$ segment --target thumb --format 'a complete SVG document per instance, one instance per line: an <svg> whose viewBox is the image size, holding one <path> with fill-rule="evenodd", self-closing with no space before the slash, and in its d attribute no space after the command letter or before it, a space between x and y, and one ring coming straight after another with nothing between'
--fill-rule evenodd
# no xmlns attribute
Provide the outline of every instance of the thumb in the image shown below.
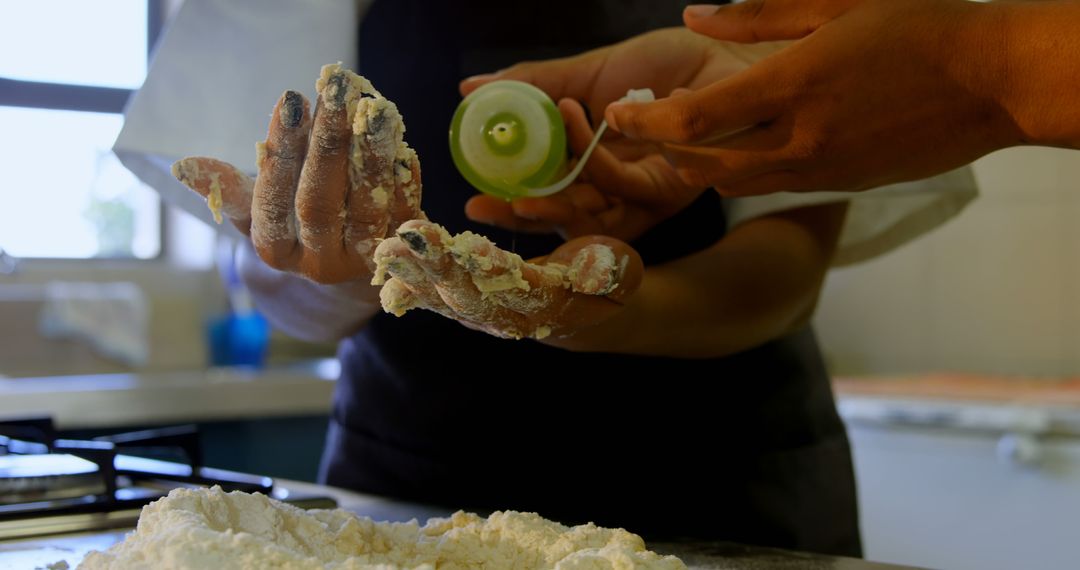
<svg viewBox="0 0 1080 570"><path fill-rule="evenodd" d="M733 132L773 118L782 107L783 97L774 87L768 72L752 68L698 90L673 92L671 96L648 103L618 102L610 104L605 111L605 118L612 129L631 139L683 144L697 144L720 138Z"/></svg>
<svg viewBox="0 0 1080 570"><path fill-rule="evenodd" d="M631 246L619 240L604 236L595 235L577 238L565 243L549 255L544 262L560 264L569 267L569 276L572 290L589 295L603 296L610 300L620 304L638 289L643 278L644 266L641 257Z"/></svg>
<svg viewBox="0 0 1080 570"><path fill-rule="evenodd" d="M237 228L245 234L249 234L251 221L251 210L254 179L245 174L231 164L209 157L186 157L173 164L171 170L173 175L182 183L205 198L216 219L220 224L220 213L224 213Z"/></svg>
<svg viewBox="0 0 1080 570"><path fill-rule="evenodd" d="M687 6L682 16L687 27L697 33L721 40L748 43L767 41L799 39L809 34L847 10L852 0L748 0L744 2L724 6L703 4Z"/></svg>

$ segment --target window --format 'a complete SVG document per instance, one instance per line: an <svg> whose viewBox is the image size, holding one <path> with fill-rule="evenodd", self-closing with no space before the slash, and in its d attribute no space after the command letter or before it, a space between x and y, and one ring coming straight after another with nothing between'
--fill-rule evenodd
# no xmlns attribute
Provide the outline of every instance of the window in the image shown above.
<svg viewBox="0 0 1080 570"><path fill-rule="evenodd" d="M161 251L161 204L155 192L144 186L118 162L110 149L121 127L123 108L130 94L141 85L147 70L149 53L159 33L162 19L162 0L111 0L105 3L76 0L0 0L0 106L0 199L0 248L20 258L155 258Z"/></svg>

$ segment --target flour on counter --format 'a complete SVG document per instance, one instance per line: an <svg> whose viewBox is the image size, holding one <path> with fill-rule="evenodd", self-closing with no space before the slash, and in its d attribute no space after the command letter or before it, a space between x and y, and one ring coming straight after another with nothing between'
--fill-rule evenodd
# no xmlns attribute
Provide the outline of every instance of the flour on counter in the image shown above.
<svg viewBox="0 0 1080 570"><path fill-rule="evenodd" d="M467 568L501 568L575 570L686 569L680 559L647 551L641 538L624 530L601 528L591 524L567 527L531 513L497 512L486 518L460 511L445 519L434 518L422 527L415 521L404 523L375 522L343 510L303 510L257 494L226 492L216 487L209 489L179 489L143 508L136 531L107 551L90 553L78 568L120 570L234 568L274 568L336 570L463 570Z"/></svg>

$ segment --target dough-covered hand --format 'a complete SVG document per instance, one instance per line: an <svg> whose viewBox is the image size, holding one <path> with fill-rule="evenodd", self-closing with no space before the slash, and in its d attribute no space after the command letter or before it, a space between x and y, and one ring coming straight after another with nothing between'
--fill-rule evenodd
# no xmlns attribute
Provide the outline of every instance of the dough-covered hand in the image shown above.
<svg viewBox="0 0 1080 570"><path fill-rule="evenodd" d="M532 83L557 100L567 128L569 145L578 157L585 150L607 106L627 94L627 89L650 88L659 97L678 96L683 90L701 87L737 73L778 48L772 45L750 46L718 42L684 29L673 28L644 34L624 42L568 58L519 64L495 74L471 78L460 85L466 95L485 83L500 79L514 79ZM628 139L610 130L589 160L578 183L548 198L520 198L510 203L487 196L477 196L468 203L467 213L472 219L525 231L558 231L567 238L598 233L629 240L689 204L709 185L692 171L688 177L667 162L665 145Z"/></svg>
<svg viewBox="0 0 1080 570"><path fill-rule="evenodd" d="M500 337L519 338L526 337L541 338L571 335L575 330L606 320L622 309L622 301L634 292L640 284L644 266L634 249L617 240L600 237L583 238L566 243L544 259L527 262L517 255L498 248L484 237L468 232L452 237L442 226L422 220L413 220L400 225L396 236L383 241L374 254L378 265L374 283L383 284L381 299L384 310L400 315L413 308L429 309L468 326Z"/></svg>
<svg viewBox="0 0 1080 570"><path fill-rule="evenodd" d="M258 254L267 265L324 284L363 284L373 299L375 291L366 285L373 277L374 263L371 259L376 245L406 220L422 218L420 174L416 153L403 142L404 125L395 105L381 96L367 80L336 65L325 66L317 85L319 95L313 117L302 93L286 91L274 108L266 141L258 145L258 176L254 181L231 165L211 158L190 157L173 164L173 174L182 182L205 197L217 216L219 208L239 229L250 236Z"/></svg>

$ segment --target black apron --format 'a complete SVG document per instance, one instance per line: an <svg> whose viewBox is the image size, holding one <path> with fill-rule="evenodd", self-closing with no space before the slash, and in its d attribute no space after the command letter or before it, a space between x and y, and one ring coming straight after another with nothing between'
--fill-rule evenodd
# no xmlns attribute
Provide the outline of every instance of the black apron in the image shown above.
<svg viewBox="0 0 1080 570"><path fill-rule="evenodd" d="M433 313L414 310L401 318L380 314L339 348L342 367L321 475L325 483L396 498L479 511L507 509L536 512L569 525L592 521L602 526L623 527L651 539L687 538L731 541L849 555L861 554L849 447L814 336L809 329L724 359L682 359L568 352L528 340L508 341L475 332ZM463 77L504 67L515 62L569 54L621 40L651 28L680 24L680 2L448 2L392 0L375 2L361 25L359 71L400 108L407 125L406 138L421 156L425 212L452 232L474 230L527 257L548 253L561 242L554 236L515 235L469 222L462 211L465 200L475 193L454 169L448 150L448 123L460 98L456 86ZM703 250L726 232L721 200L708 191L696 203L633 243L649 265Z"/></svg>

